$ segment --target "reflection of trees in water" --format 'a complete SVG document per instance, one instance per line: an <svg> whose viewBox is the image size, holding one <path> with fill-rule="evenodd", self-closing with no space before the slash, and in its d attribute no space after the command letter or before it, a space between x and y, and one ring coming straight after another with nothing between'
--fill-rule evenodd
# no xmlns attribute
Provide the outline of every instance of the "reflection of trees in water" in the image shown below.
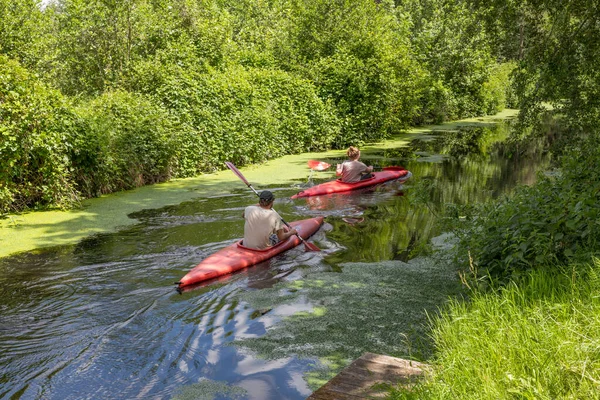
<svg viewBox="0 0 600 400"><path fill-rule="evenodd" d="M483 127L468 127L441 133L433 138L414 140L409 148L386 149L378 153L370 152L375 158L401 160L414 176L406 183L404 192L409 196L384 196L385 189L376 191L370 196L360 196L345 203L339 198L313 199L313 206L320 209L335 209L336 214L330 220L335 229L328 235L348 248L344 251L328 256L328 262L363 261L370 262L388 260L407 260L426 251L431 238L441 233L440 220L449 204L465 205L483 202L509 192L518 184L529 184L534 183L537 171L547 167L549 160L547 141L538 140L538 148L522 154L507 151L507 147L514 146L509 139L512 127L504 123L497 126ZM416 154L427 155L441 154L445 156L441 162L420 162ZM349 223L343 220L348 216L354 217L358 214L365 219L359 223ZM361 210L353 214L348 210Z"/></svg>

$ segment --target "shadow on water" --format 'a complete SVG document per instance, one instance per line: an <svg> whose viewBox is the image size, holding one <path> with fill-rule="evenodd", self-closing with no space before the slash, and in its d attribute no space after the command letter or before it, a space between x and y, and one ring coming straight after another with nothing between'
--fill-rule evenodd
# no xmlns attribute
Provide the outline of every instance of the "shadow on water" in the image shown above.
<svg viewBox="0 0 600 400"><path fill-rule="evenodd" d="M518 183L532 183L536 171L547 163L545 152L526 158L508 157L502 146L508 130L507 126L475 127L418 137L407 147L372 147L364 150L362 160L372 165L405 165L414 175L406 184L394 182L361 192L294 200L288 198L299 189L291 187L271 187L277 196L276 208L287 221L325 215L327 224L311 239L324 251L307 253L300 246L253 268L177 293L174 283L202 259L243 236L242 210L255 201L254 193L241 189L172 206L132 214L140 223L113 234L98 234L72 246L57 247L0 259L0 399L186 398L303 399L313 391L304 378L315 370L317 358L339 359L339 368L347 358L378 345L381 351L407 356L405 338L420 342L420 354L428 354L423 309L435 311L444 297L455 292L447 271L438 272L406 263L400 273L404 280L422 289L422 295L409 298L395 291L389 262L413 260L418 254L426 254L430 241L441 233L435 222L443 204L481 202L508 192ZM415 203L408 194L429 181L428 204ZM333 179L333 172L313 174L313 183ZM345 320L336 315L335 302L347 304ZM246 295L266 296L265 304L244 301ZM360 311L367 292L374 302L373 308ZM250 345L261 338L269 340L278 348ZM375 297L367 290L378 285L377 279L387 279ZM331 337L340 343L321 346L319 341ZM368 262L359 268L340 266L349 262ZM393 299L399 299L393 311L384 307ZM379 309L393 313L386 316L378 315ZM305 325L295 332L294 321ZM323 159L333 164L342 160ZM350 330L357 332L348 340Z"/></svg>

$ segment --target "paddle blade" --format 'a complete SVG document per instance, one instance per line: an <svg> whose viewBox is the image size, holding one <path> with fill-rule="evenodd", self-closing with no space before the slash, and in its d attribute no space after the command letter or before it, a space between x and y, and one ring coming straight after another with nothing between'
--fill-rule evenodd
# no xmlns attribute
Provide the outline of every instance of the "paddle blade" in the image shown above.
<svg viewBox="0 0 600 400"><path fill-rule="evenodd" d="M225 162L225 165L237 176L248 186L250 186L250 184L242 174L235 166L233 163L229 162Z"/></svg>
<svg viewBox="0 0 600 400"><path fill-rule="evenodd" d="M321 250L320 248L315 245L315 244L304 241L305 251L307 251L320 252Z"/></svg>
<svg viewBox="0 0 600 400"><path fill-rule="evenodd" d="M322 161L314 160L309 160L307 163L310 169L314 170L321 171L328 169L331 165Z"/></svg>

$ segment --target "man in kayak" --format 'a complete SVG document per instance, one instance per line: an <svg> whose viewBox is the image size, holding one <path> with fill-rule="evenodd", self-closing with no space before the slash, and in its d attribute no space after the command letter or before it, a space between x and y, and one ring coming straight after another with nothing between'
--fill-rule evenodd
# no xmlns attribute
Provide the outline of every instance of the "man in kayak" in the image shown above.
<svg viewBox="0 0 600 400"><path fill-rule="evenodd" d="M275 197L272 192L267 190L260 192L258 204L249 206L244 210L243 216L245 220L243 246L256 249L264 249L297 234L296 229L288 229L283 223L280 216L272 209Z"/></svg>
<svg viewBox="0 0 600 400"><path fill-rule="evenodd" d="M341 164L337 164L336 173L337 177L341 175L341 181L347 183L354 183L372 177L373 166L367 166L358 160L360 157L360 150L354 146L350 146L347 151L347 155L349 159Z"/></svg>

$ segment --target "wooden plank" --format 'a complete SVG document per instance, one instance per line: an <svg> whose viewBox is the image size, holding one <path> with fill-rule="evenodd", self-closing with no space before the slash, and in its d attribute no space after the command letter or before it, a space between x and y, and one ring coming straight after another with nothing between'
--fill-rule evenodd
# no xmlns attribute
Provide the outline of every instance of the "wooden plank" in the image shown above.
<svg viewBox="0 0 600 400"><path fill-rule="evenodd" d="M351 400L383 398L387 393L382 384L396 385L401 384L409 385L422 375L428 365L418 362L370 353L365 353L328 382L312 394L307 400Z"/></svg>

